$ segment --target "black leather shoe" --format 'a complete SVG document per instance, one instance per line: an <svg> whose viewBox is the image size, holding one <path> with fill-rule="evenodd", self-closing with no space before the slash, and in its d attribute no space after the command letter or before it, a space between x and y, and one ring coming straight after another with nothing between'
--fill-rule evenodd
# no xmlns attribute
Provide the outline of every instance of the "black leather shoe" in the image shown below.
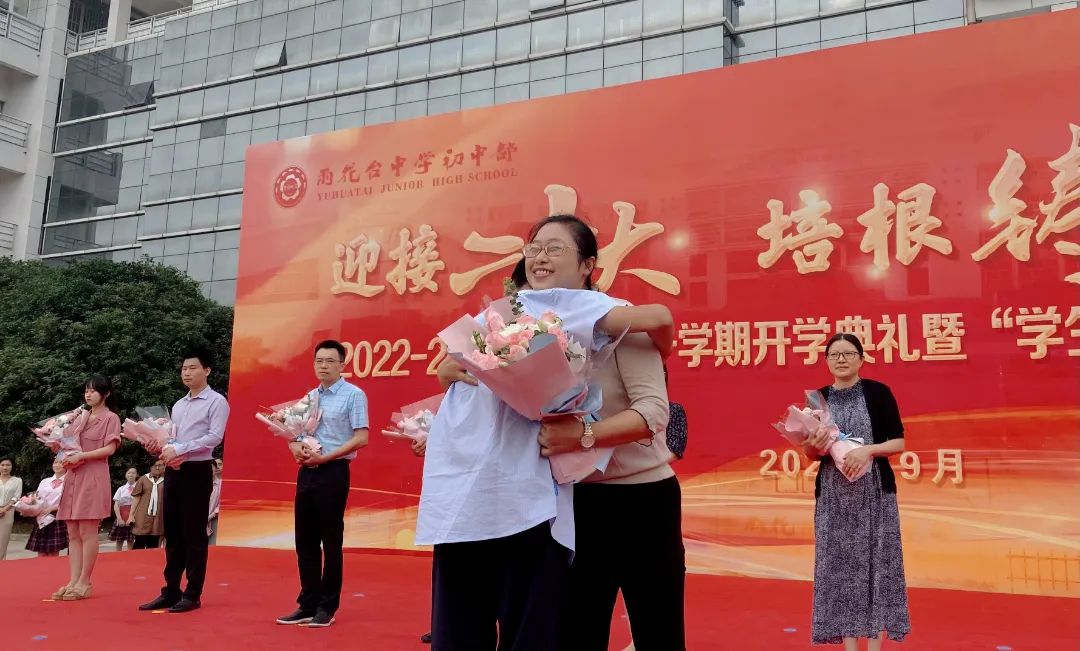
<svg viewBox="0 0 1080 651"><path fill-rule="evenodd" d="M432 642L432 635L430 632L425 634L420 637L420 641L425 644L431 644Z"/></svg>
<svg viewBox="0 0 1080 651"><path fill-rule="evenodd" d="M285 625L291 625L304 624L309 622L314 618L315 612L299 608L291 614L277 618L275 623Z"/></svg>
<svg viewBox="0 0 1080 651"><path fill-rule="evenodd" d="M336 621L333 615L325 611L320 610L315 615L306 625L310 628L321 628L330 626Z"/></svg>
<svg viewBox="0 0 1080 651"><path fill-rule="evenodd" d="M179 599L167 597L162 594L152 601L139 606L139 611L145 611L162 610L171 608L178 603Z"/></svg>
<svg viewBox="0 0 1080 651"><path fill-rule="evenodd" d="M168 609L168 612L173 613L183 613L192 611L201 607L201 603L198 599L193 600L183 596L175 605Z"/></svg>

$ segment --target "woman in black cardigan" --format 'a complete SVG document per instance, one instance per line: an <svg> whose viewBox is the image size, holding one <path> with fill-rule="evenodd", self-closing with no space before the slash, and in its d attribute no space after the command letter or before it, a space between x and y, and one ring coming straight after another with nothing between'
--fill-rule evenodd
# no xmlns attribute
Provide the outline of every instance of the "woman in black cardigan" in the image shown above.
<svg viewBox="0 0 1080 651"><path fill-rule="evenodd" d="M815 531L816 541L812 641L816 644L843 644L846 651L857 651L859 638L867 638L869 651L878 651L884 639L902 640L910 631L895 479L888 457L904 451L903 427L895 397L886 385L859 377L864 353L860 341L853 334L835 334L826 345L826 359L834 381L820 390L840 431L865 443L845 454L843 473L828 455L823 456L817 451L827 435L823 428L808 440L804 449L809 458L821 460L816 488ZM852 483L844 475L855 476L866 468L866 474Z"/></svg>

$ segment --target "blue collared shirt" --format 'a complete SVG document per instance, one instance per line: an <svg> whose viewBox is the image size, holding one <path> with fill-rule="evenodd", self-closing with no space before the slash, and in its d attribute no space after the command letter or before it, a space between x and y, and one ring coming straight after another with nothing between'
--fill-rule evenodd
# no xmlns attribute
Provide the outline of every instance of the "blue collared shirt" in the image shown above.
<svg viewBox="0 0 1080 651"><path fill-rule="evenodd" d="M308 394L312 397L317 396L322 416L313 436L321 443L324 453L328 453L342 446L351 439L355 430L369 428L368 403L365 393L361 389L339 377L339 380L328 388L317 387ZM357 457L354 451L342 458L351 459Z"/></svg>
<svg viewBox="0 0 1080 651"><path fill-rule="evenodd" d="M206 461L212 458L213 451L222 441L230 409L225 397L208 386L196 396L192 397L190 392L173 406L171 417L176 429L176 437L173 447L178 455L187 454L187 461Z"/></svg>

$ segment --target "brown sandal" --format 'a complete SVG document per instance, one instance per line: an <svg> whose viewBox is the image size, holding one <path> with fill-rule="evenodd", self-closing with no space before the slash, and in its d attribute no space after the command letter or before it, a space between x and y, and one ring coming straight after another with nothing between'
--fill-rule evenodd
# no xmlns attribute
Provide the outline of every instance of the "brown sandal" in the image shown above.
<svg viewBox="0 0 1080 651"><path fill-rule="evenodd" d="M74 588L69 589L63 596L64 601L84 600L90 597L92 592L92 586L90 585L82 589Z"/></svg>
<svg viewBox="0 0 1080 651"><path fill-rule="evenodd" d="M63 600L65 595L71 588L65 585L61 587L52 594L49 598L55 601Z"/></svg>

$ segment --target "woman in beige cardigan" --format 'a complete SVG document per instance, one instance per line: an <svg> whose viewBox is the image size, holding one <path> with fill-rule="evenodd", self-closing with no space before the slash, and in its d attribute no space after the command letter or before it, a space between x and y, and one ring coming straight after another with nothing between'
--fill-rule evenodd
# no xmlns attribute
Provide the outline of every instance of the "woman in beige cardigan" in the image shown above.
<svg viewBox="0 0 1080 651"><path fill-rule="evenodd" d="M680 651L685 649L684 612L685 557L681 529L681 490L669 462L674 458L665 442L669 412L662 357L647 333L626 335L596 379L604 391L600 420L588 428L575 416L544 421L539 437L546 456L595 446L615 448L605 474L597 473L575 487L576 552L565 600L563 628L566 637L560 649L579 651L606 651L616 596L623 591L636 651ZM588 225L571 215L545 218L534 227L524 266L527 285L533 289L563 288L592 289L591 279L597 256L597 240ZM456 381L477 382L450 360L439 369L443 385Z"/></svg>

